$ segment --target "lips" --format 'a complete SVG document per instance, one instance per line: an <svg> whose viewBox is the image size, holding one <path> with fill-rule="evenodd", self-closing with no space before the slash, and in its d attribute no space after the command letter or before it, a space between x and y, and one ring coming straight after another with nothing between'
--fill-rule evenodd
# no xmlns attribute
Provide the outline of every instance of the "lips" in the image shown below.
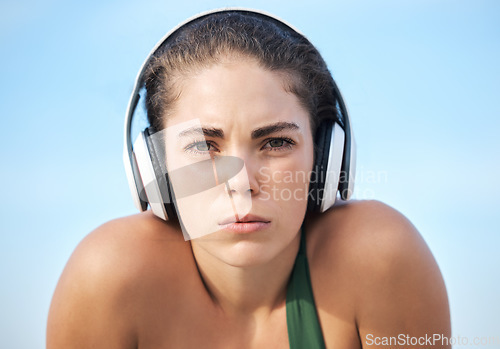
<svg viewBox="0 0 500 349"><path fill-rule="evenodd" d="M228 217L218 224L221 225L225 225L235 223L254 223L259 222L266 223L270 223L270 220L256 215L248 214L238 219L234 216Z"/></svg>
<svg viewBox="0 0 500 349"><path fill-rule="evenodd" d="M235 217L229 217L220 223L219 222L219 227L223 230L236 234L243 234L252 233L258 231L263 230L269 227L271 223L271 221L265 218L259 216L253 215L247 215L238 219Z"/></svg>

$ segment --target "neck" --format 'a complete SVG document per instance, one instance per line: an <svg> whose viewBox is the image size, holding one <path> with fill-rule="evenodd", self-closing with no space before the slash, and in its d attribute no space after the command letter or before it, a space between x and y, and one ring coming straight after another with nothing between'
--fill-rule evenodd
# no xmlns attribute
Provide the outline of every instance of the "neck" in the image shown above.
<svg viewBox="0 0 500 349"><path fill-rule="evenodd" d="M294 265L300 242L300 234L297 234L288 246L276 256L265 263L248 266L234 266L210 254L196 243L191 244L201 277L209 294L214 302L225 314L236 317L241 316L246 317L250 315L257 316L268 316L272 311L285 305L287 284Z"/></svg>

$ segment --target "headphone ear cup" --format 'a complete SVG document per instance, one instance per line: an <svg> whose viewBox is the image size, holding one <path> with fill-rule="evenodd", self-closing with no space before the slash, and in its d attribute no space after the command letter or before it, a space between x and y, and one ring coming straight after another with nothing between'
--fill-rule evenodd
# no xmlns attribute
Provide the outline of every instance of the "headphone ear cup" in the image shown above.
<svg viewBox="0 0 500 349"><path fill-rule="evenodd" d="M317 212L323 212L332 207L335 202L339 184L343 159L345 135L344 131L340 125L332 120L325 120L318 128L316 135L316 154L314 167L310 182L310 194L308 204L308 209Z"/></svg>
<svg viewBox="0 0 500 349"><path fill-rule="evenodd" d="M325 120L317 127L314 145L314 164L310 179L308 201L308 210L315 212L320 211L323 195L325 172L327 167L328 157L328 153L330 146L331 134L333 122L332 120Z"/></svg>
<svg viewBox="0 0 500 349"><path fill-rule="evenodd" d="M161 180L161 174L155 171L157 160L155 154L151 154L148 140L149 135L146 129L144 132L141 132L134 143L134 151L137 165L146 197L153 213L157 216L165 220L170 218L165 208L164 201L164 195L162 195L161 185L159 179Z"/></svg>
<svg viewBox="0 0 500 349"><path fill-rule="evenodd" d="M166 216L165 220L175 218L175 210L173 197L168 175L162 168L160 164L161 158L158 154L163 154L166 152L159 152L156 147L152 139L149 127L144 132L146 136L146 142L153 169L155 174L156 181L159 191L160 200L159 203L163 205L162 209ZM163 161L167 161L166 160L163 156Z"/></svg>
<svg viewBox="0 0 500 349"><path fill-rule="evenodd" d="M324 194L321 201L320 212L323 212L333 206L336 200L337 192L339 189L339 181L342 173L341 170L344 157L345 135L344 129L336 122L334 122L331 128L330 137L326 154L327 159L325 164L326 172L324 178Z"/></svg>
<svg viewBox="0 0 500 349"><path fill-rule="evenodd" d="M348 111L343 98L341 92L335 82L333 80L333 86L336 96L338 109L343 117L342 119L344 127L345 138L343 155L342 160L342 164L338 186L341 199L345 200L349 200L353 193L354 188L356 164L356 145Z"/></svg>
<svg viewBox="0 0 500 349"><path fill-rule="evenodd" d="M356 145L353 133L351 128L349 126L349 131L345 133L349 135L349 139L346 142L346 148L344 152L344 157L343 159L341 176L339 185L339 189L340 195L343 200L349 200L353 193L354 189L355 176L356 166Z"/></svg>

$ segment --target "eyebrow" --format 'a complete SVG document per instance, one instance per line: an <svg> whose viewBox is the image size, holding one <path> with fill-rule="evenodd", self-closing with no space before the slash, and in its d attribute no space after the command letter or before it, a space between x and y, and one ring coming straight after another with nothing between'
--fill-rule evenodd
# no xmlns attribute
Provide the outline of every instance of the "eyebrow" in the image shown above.
<svg viewBox="0 0 500 349"><path fill-rule="evenodd" d="M276 123L268 125L254 129L251 133L251 138L256 139L264 137L279 131L288 130L297 130L301 128L295 123L291 122L276 122ZM178 137L190 136L195 135L201 135L214 138L219 138L224 139L224 132L222 129L210 127L201 127L195 126L182 131L178 135Z"/></svg>
<svg viewBox="0 0 500 349"><path fill-rule="evenodd" d="M183 131L178 134L178 137L190 136L195 135L201 135L214 138L219 138L224 139L224 133L222 129L206 127L200 127L196 126L191 128L190 128Z"/></svg>
<svg viewBox="0 0 500 349"><path fill-rule="evenodd" d="M261 127L256 129L252 131L251 136L252 139L255 139L267 136L273 133L285 130L298 130L299 126L295 123L289 122L278 122L273 124Z"/></svg>

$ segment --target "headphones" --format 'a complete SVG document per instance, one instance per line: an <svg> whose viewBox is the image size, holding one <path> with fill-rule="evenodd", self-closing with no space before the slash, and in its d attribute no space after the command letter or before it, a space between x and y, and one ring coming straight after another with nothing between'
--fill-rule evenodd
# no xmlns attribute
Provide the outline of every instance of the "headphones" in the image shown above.
<svg viewBox="0 0 500 349"><path fill-rule="evenodd" d="M148 63L157 50L175 34L182 30L184 26L216 13L239 13L253 16L274 23L283 30L295 33L305 39L304 35L288 24L274 16L263 12L253 10L237 8L229 8L206 12L191 18L182 23L170 31L157 43L144 62L137 76L126 114L124 132L124 148L123 157L127 178L135 205L140 211L146 211L148 204L155 215L165 220L175 218L175 199L169 177L162 169L160 159L164 159L162 152L153 142L151 131L147 128L140 132L132 147L132 123L144 85L144 76ZM335 202L338 192L341 200L347 200L351 197L354 187L356 152L356 147L347 109L339 89L332 78L335 104L340 115L340 120L325 119L318 125L315 139L316 158L309 186L308 207L309 211L323 212L332 207Z"/></svg>

